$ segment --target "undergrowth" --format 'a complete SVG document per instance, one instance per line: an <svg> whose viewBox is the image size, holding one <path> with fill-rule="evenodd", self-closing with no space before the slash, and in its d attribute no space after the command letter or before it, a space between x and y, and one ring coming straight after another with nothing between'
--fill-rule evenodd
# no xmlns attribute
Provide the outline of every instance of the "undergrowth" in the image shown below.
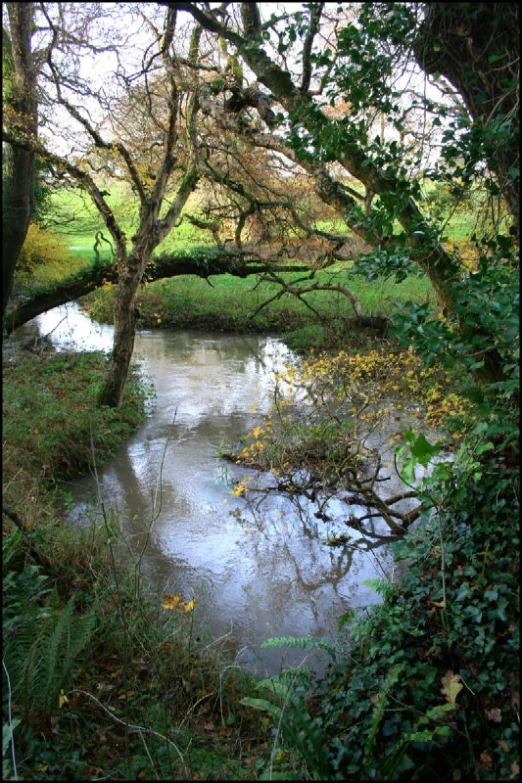
<svg viewBox="0 0 522 783"><path fill-rule="evenodd" d="M383 598L382 604L341 617L338 645L332 664L318 683L301 678L275 678L257 699L246 702L272 717L274 742L265 763L268 779L357 780L510 780L519 778L519 668L518 497L517 442L510 431L496 452L485 443L479 424L461 447L456 463L441 463L433 477L424 481L422 492L427 508L418 527L392 546L400 577L399 583L384 582L374 585ZM294 644L297 640L275 640L273 645Z"/></svg>
<svg viewBox="0 0 522 783"><path fill-rule="evenodd" d="M148 328L181 328L210 329L214 331L281 332L286 333L307 328L314 329L314 340L320 331L346 336L347 326L354 315L351 305L342 294L319 291L303 295L303 301L290 294L281 295L281 288L275 283L261 282L255 277L242 279L227 275L212 276L208 281L192 276L181 276L168 280L159 280L141 287L138 298L139 325ZM351 277L349 267L340 265L336 272L319 272L317 277L322 283L346 284L360 300L363 312L368 315L390 316L396 309L396 301L412 300L422 302L432 299L431 285L424 279L409 279L400 284L389 281L371 284L356 276ZM107 322L112 320L112 291L109 285L85 297L85 308L95 320ZM288 283L299 277L295 273L285 277Z"/></svg>

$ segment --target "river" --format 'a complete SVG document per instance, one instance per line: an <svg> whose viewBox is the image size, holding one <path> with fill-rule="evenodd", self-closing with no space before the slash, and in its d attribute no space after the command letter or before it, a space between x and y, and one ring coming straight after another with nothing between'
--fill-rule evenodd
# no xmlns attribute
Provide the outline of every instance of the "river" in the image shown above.
<svg viewBox="0 0 522 783"><path fill-rule="evenodd" d="M125 544L119 556L137 559L146 543L141 568L162 601L163 594L180 594L185 600L196 597L195 623L199 634L209 641L220 639L235 652L237 664L260 674L272 674L288 664L300 663L308 657L305 651L260 648L267 637L300 636L335 638L338 618L348 610L377 602L377 594L363 582L391 573L392 560L384 547L364 552L353 548L331 548L324 543L333 530L305 505L275 491L255 509L245 498L231 495L232 485L247 474L259 482L270 478L218 458L220 444L237 442L241 434L258 424L271 407L275 373L294 357L281 338L262 336L243 336L172 330L140 330L136 337L135 354L156 392L145 423L98 472L99 486L105 507L118 511ZM18 332L19 338L48 334L57 350L110 350L113 327L93 323L75 303L43 314ZM75 506L70 516L74 523L86 524L100 516L96 483L92 475L64 485L74 496Z"/></svg>

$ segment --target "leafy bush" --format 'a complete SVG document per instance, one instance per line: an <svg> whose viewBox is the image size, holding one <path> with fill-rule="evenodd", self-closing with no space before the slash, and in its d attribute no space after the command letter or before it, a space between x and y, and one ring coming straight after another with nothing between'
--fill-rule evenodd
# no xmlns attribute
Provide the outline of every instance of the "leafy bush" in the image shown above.
<svg viewBox="0 0 522 783"><path fill-rule="evenodd" d="M54 265L61 264L66 267L71 255L66 246L61 239L50 231L43 228L36 223L31 223L17 263L17 274L30 275L34 272L36 268L50 264Z"/></svg>

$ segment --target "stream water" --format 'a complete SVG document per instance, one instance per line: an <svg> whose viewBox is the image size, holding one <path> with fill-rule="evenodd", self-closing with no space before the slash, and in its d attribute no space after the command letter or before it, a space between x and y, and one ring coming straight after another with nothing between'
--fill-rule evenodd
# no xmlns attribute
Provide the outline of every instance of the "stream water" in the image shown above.
<svg viewBox="0 0 522 783"><path fill-rule="evenodd" d="M244 498L231 495L232 484L253 472L218 458L220 443L235 443L241 434L255 426L271 408L275 374L293 356L283 341L273 337L227 335L186 331L138 331L135 352L145 374L155 385L155 399L145 423L99 471L99 484L105 507L117 510L127 546L120 556L137 558L146 543L141 567L159 595L177 593L197 600L195 623L208 640L223 639L236 653L237 663L260 674L277 672L281 666L303 662L307 652L260 648L267 637L300 636L334 638L339 616L352 608L377 602L377 594L363 582L390 572L392 560L383 546L366 552L351 548L331 548L324 543L336 521L322 522L306 504L273 491L256 509ZM18 339L49 334L57 350L110 350L113 327L95 324L73 303L42 315L18 331ZM70 519L80 525L100 516L95 482L91 475L66 485L77 502ZM266 475L253 475L257 482L270 480ZM338 510L346 518L346 507Z"/></svg>

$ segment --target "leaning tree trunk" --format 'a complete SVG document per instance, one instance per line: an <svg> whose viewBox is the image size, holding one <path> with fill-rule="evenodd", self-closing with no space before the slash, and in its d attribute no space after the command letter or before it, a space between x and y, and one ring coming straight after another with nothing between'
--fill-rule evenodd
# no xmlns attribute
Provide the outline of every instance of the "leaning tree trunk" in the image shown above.
<svg viewBox="0 0 522 783"><path fill-rule="evenodd" d="M489 167L497 176L499 186L517 225L519 220L519 181L517 172L519 168L519 3L464 3L436 2L426 4L426 15L413 50L418 62L427 73L441 73L452 83L463 97L470 115L477 126L484 129L486 140L484 151Z"/></svg>

